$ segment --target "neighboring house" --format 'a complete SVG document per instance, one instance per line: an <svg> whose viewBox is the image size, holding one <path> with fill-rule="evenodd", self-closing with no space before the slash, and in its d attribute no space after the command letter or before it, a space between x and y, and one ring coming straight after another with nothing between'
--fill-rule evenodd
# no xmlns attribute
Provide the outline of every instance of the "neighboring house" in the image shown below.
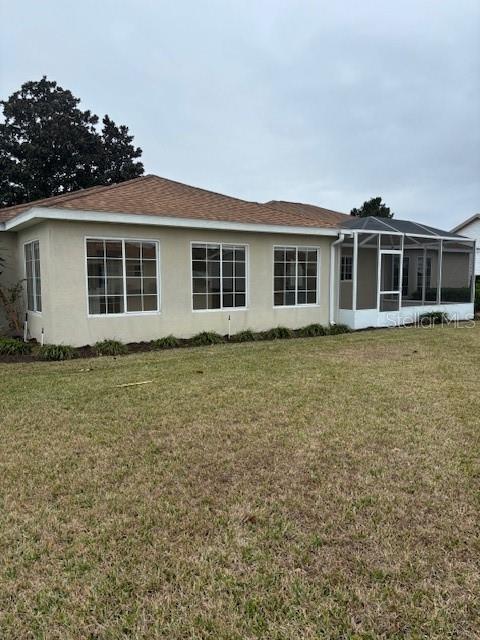
<svg viewBox="0 0 480 640"><path fill-rule="evenodd" d="M459 233L475 240L476 242L476 251L475 274L476 276L480 276L480 213L477 213L456 226L451 232Z"/></svg>
<svg viewBox="0 0 480 640"><path fill-rule="evenodd" d="M452 317L467 319L473 312L471 271L473 243L458 235L411 222L373 218L355 218L316 206L278 201L263 204L248 202L150 175L116 185L96 187L0 210L0 255L6 255L9 282L26 279L25 296L28 336L51 343L67 343L78 346L113 337L125 342L149 340L170 334L185 338L206 329L232 334L244 329L262 330L281 325L296 328L312 323L343 322L354 328L400 324L428 311L444 310Z"/></svg>

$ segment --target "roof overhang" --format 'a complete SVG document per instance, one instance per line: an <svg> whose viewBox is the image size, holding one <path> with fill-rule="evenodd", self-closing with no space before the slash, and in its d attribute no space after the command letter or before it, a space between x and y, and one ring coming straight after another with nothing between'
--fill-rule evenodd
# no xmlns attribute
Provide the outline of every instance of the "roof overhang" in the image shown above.
<svg viewBox="0 0 480 640"><path fill-rule="evenodd" d="M480 213L477 213L462 222L452 229L452 233L455 233L461 229L462 229L478 219L480 219Z"/></svg>
<svg viewBox="0 0 480 640"><path fill-rule="evenodd" d="M0 224L0 231L17 231L42 221L49 220L124 224L163 227L173 227L251 232L264 233L332 236L337 237L339 233L339 229L332 227L315 227L280 225L203 219L187 218L167 215L163 216L153 215L90 211L48 207L32 207L24 212Z"/></svg>

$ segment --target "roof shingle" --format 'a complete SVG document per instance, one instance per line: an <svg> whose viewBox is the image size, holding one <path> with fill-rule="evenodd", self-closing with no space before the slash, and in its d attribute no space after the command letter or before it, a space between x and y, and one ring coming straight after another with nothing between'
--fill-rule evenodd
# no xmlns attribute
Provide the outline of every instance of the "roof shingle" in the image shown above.
<svg viewBox="0 0 480 640"><path fill-rule="evenodd" d="M336 226L346 215L311 205L274 201L265 204L247 201L198 188L153 175L148 175L114 185L94 187L6 208L0 210L0 221L9 220L33 207L58 208L77 210L200 219L249 223L329 228Z"/></svg>

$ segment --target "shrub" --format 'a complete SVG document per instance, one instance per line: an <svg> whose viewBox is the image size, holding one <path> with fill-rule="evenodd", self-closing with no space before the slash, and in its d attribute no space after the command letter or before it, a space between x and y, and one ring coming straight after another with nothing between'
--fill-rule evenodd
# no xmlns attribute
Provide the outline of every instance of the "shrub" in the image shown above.
<svg viewBox="0 0 480 640"><path fill-rule="evenodd" d="M328 331L329 335L337 335L341 334L348 333L351 331L349 327L347 325L343 324L334 324L330 326Z"/></svg>
<svg viewBox="0 0 480 640"><path fill-rule="evenodd" d="M74 358L78 355L76 351L71 345L55 344L45 344L39 348L38 353L38 357L40 360L51 361L60 361L69 360Z"/></svg>
<svg viewBox="0 0 480 640"><path fill-rule="evenodd" d="M435 324L442 324L448 320L448 316L445 312L439 311L434 311L432 312L428 312L420 315L418 319L418 323L422 326L430 325Z"/></svg>
<svg viewBox="0 0 480 640"><path fill-rule="evenodd" d="M303 337L308 337L321 336L325 335L329 332L325 327L320 324L314 323L301 328L297 332L298 336Z"/></svg>
<svg viewBox="0 0 480 640"><path fill-rule="evenodd" d="M204 331L195 335L191 340L191 344L195 346L210 345L222 343L224 342L224 338L219 334L215 332Z"/></svg>
<svg viewBox="0 0 480 640"><path fill-rule="evenodd" d="M19 355L26 354L30 353L32 348L30 343L25 342L11 338L0 338L0 355Z"/></svg>
<svg viewBox="0 0 480 640"><path fill-rule="evenodd" d="M295 334L290 328L278 326L262 333L262 337L267 340L286 339L292 338Z"/></svg>
<svg viewBox="0 0 480 640"><path fill-rule="evenodd" d="M180 341L174 335L168 335L170 336L163 337L159 339L152 341L152 345L154 349L170 349L175 348L180 346Z"/></svg>
<svg viewBox="0 0 480 640"><path fill-rule="evenodd" d="M258 338L256 336L251 330L247 329L239 332L231 337L232 342L243 342L254 341Z"/></svg>
<svg viewBox="0 0 480 640"><path fill-rule="evenodd" d="M119 341L110 339L105 340L96 342L94 346L97 355L104 356L113 356L125 354L128 350L126 345Z"/></svg>
<svg viewBox="0 0 480 640"><path fill-rule="evenodd" d="M477 277L475 283L475 303L474 301L475 306L475 310L476 312L480 312L480 277Z"/></svg>

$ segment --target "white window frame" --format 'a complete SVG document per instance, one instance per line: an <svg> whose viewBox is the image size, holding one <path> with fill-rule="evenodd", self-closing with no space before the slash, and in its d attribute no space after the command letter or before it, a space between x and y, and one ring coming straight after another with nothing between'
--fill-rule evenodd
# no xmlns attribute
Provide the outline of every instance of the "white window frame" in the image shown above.
<svg viewBox="0 0 480 640"><path fill-rule="evenodd" d="M24 277L26 284L26 289L25 293L26 297L26 308L27 312L40 316L42 315L43 307L42 280L42 270L40 266L40 294L42 310L38 311L37 306L36 276L36 267L35 260L32 260L33 278L32 277L33 295L34 309L28 309L28 287L26 251L27 245L32 245L32 251L34 243L38 244L39 263L41 261L40 246L40 242L38 238L36 238L23 243L23 255Z"/></svg>
<svg viewBox="0 0 480 640"><path fill-rule="evenodd" d="M85 280L86 290L86 309L88 318L102 318L161 315L161 286L160 263L160 243L157 239L147 238L104 236L84 236L84 243ZM124 307L125 311L121 313L90 314L89 308L88 271L87 248L87 242L96 240L107 241L122 242L123 291ZM157 292L157 310L147 311L126 311L127 307L126 267L125 246L125 242L143 242L154 243L156 247L156 270Z"/></svg>
<svg viewBox="0 0 480 640"><path fill-rule="evenodd" d="M189 247L190 277L190 293L191 309L193 313L219 313L217 312L227 313L237 311L247 311L249 308L249 292L250 288L249 275L249 244L244 242L225 242L197 240L191 240ZM223 247L240 247L245 249L245 306L237 307L223 307L223 259L220 260L220 299L221 307L212 309L194 309L193 304L193 268L192 249L194 245L200 245L220 247L220 256L223 257Z"/></svg>
<svg viewBox="0 0 480 640"><path fill-rule="evenodd" d="M340 258L340 281L343 282L352 282L353 278L353 255L341 255ZM347 259L350 260L350 277L348 278L343 277L344 275L344 260L346 261Z"/></svg>
<svg viewBox="0 0 480 640"><path fill-rule="evenodd" d="M273 246L272 255L272 308L275 310L283 309L319 307L321 305L320 276L320 267L321 247L313 245L297 245L279 244ZM298 300L298 273L297 269L298 261L298 250L308 250L317 252L317 264L316 287L316 303L306 303L290 305L275 305L275 249L294 249L297 251L296 258L295 292L295 300Z"/></svg>

